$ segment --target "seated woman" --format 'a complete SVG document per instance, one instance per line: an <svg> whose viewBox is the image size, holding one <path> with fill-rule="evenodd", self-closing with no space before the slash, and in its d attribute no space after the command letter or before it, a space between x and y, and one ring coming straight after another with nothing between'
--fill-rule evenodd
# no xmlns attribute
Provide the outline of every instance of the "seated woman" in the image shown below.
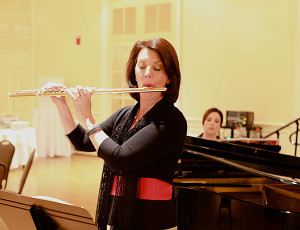
<svg viewBox="0 0 300 230"><path fill-rule="evenodd" d="M204 139L215 140L220 139L218 135L220 129L223 121L223 115L221 111L219 109L215 108L210 108L204 113L202 121L204 131L203 132L203 133L198 136Z"/></svg>

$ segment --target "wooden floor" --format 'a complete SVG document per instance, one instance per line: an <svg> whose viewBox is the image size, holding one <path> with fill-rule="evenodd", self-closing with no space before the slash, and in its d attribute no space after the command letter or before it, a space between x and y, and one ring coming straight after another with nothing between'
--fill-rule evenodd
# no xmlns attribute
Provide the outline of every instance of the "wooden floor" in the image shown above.
<svg viewBox="0 0 300 230"><path fill-rule="evenodd" d="M29 196L46 196L56 198L80 207L84 207L94 219L95 217L98 193L103 165L103 160L95 156L80 154L74 154L70 157L39 158L35 158L23 190L22 195ZM21 168L10 170L6 189L17 192L23 169Z"/></svg>

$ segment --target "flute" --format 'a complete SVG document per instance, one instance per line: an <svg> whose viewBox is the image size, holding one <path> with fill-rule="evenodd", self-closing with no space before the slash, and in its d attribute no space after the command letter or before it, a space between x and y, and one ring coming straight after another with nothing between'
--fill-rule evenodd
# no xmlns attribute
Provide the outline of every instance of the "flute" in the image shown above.
<svg viewBox="0 0 300 230"><path fill-rule="evenodd" d="M9 98L10 97L14 97L33 96L67 96L68 94L68 90L70 89L62 89L57 90L49 89L43 89L23 90L16 90L15 93L8 93ZM113 94L132 93L153 92L164 92L168 89L166 87L158 88L154 88L144 87L142 88L129 88L111 89L97 88L93 90L92 89L92 94Z"/></svg>

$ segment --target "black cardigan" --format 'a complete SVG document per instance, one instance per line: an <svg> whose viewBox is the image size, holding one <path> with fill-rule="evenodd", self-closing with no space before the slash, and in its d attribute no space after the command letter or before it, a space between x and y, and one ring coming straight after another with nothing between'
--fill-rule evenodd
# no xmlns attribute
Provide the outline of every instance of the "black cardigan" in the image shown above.
<svg viewBox="0 0 300 230"><path fill-rule="evenodd" d="M186 121L183 115L173 104L169 103L165 100L161 100L158 105L152 108L151 120L147 119L148 124L139 130L120 145L115 142L110 138L105 139L96 153L106 162L111 171L122 171L139 170L139 177L154 178L167 182L171 185L178 165L178 160L184 145L187 129ZM140 200L140 226L143 229L164 229L176 226L176 213L174 201L158 201ZM67 135L77 150L84 151L95 151L85 131L80 125L68 135ZM99 125L109 137L116 126L126 114L131 113L135 106L129 106L119 110L106 120ZM145 115L146 119L149 112ZM131 135L129 130L128 135Z"/></svg>

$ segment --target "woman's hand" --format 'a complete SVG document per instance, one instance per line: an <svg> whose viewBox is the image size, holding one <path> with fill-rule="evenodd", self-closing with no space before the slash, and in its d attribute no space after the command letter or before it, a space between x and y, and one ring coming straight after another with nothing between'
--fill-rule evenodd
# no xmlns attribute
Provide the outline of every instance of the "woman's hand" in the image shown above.
<svg viewBox="0 0 300 230"><path fill-rule="evenodd" d="M92 115L91 108L92 107L91 100L91 96L94 88L87 87L83 88L83 87L79 85L74 88L69 88L68 92L71 97L77 116L84 124L89 125L90 123L94 123L95 121Z"/></svg>
<svg viewBox="0 0 300 230"><path fill-rule="evenodd" d="M65 131L65 134L68 134L74 130L78 124L73 117L73 116L66 101L66 100L65 96L51 96L51 99L56 106L57 109ZM67 92L69 92L68 91L67 87L60 83L52 82L47 82L41 89L50 91L52 90L56 91L63 90Z"/></svg>
<svg viewBox="0 0 300 230"><path fill-rule="evenodd" d="M68 88L61 83L53 82L49 82L45 84L42 88L42 90L53 91L51 90L57 91L61 90L65 90ZM62 104L66 104L65 96L51 96L51 99L53 103L57 105Z"/></svg>

